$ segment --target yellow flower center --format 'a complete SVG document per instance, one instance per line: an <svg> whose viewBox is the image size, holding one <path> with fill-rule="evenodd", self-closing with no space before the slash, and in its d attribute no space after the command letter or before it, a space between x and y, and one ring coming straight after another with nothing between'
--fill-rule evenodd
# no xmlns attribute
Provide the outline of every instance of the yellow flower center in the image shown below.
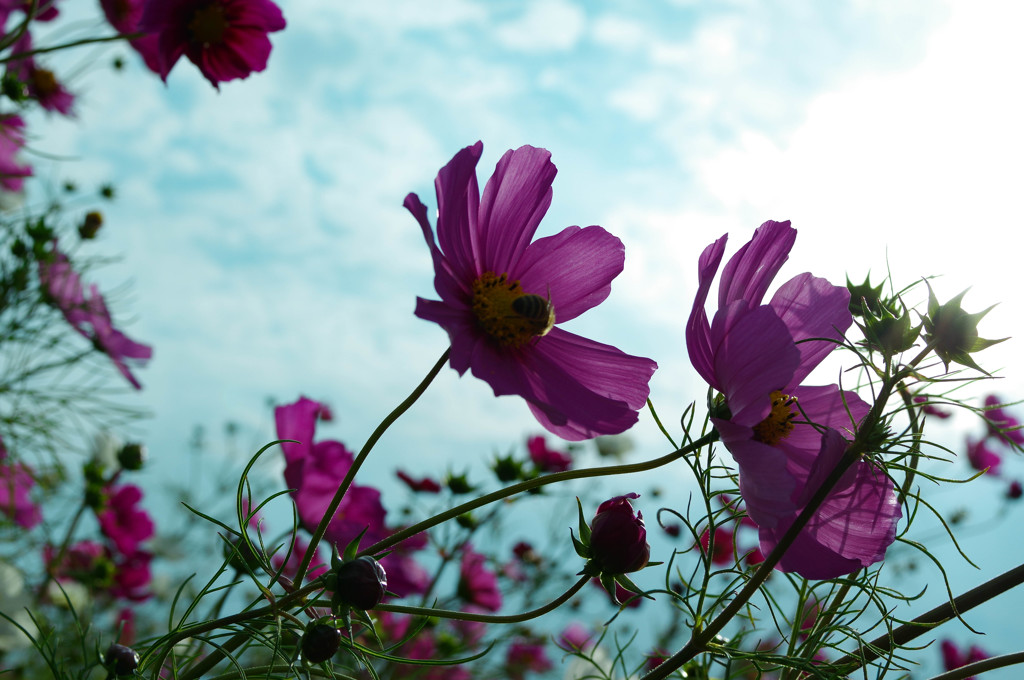
<svg viewBox="0 0 1024 680"><path fill-rule="evenodd" d="M555 313L549 299L525 292L519 281L510 281L507 274L498 275L492 272L487 272L473 282L472 310L481 329L504 348L518 348L533 338L545 335L555 324Z"/></svg>
<svg viewBox="0 0 1024 680"><path fill-rule="evenodd" d="M224 32L228 25L222 5L216 1L195 11L191 20L188 25L194 41L207 46L222 43Z"/></svg>
<svg viewBox="0 0 1024 680"><path fill-rule="evenodd" d="M32 81L32 85L40 97L46 97L56 94L59 90L59 85L53 72L47 69L40 68L36 68L31 71L30 77Z"/></svg>
<svg viewBox="0 0 1024 680"><path fill-rule="evenodd" d="M793 421L798 413L794 407L796 402L795 398L776 390L771 393L772 406L771 411L767 417L753 428L754 432L754 439L763 443L773 446L790 434L794 427Z"/></svg>

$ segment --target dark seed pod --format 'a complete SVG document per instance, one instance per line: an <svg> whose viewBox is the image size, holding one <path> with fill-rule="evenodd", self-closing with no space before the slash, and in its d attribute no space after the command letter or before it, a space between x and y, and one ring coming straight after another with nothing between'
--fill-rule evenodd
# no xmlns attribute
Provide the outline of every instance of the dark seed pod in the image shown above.
<svg viewBox="0 0 1024 680"><path fill-rule="evenodd" d="M387 576L382 566L373 557L363 556L339 566L336 571L336 586L335 599L338 603L362 610L371 609L380 603L386 594L387 586Z"/></svg>

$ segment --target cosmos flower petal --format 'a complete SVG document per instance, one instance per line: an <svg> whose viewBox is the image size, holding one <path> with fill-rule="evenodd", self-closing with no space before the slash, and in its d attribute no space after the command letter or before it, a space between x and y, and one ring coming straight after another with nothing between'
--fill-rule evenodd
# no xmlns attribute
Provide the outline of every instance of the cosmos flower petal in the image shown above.
<svg viewBox="0 0 1024 680"><path fill-rule="evenodd" d="M463 148L438 173L435 183L438 206L437 230L439 245L457 281L470 281L484 272L480 267L480 250L477 219L480 199L476 175L476 167L482 153L483 145L479 140L473 145Z"/></svg>
<svg viewBox="0 0 1024 680"><path fill-rule="evenodd" d="M418 297L415 314L419 318L437 323L447 331L451 343L450 366L462 375L470 366L470 360L475 346L479 340L475 331L474 321L468 309L457 307L438 301L426 300Z"/></svg>
<svg viewBox="0 0 1024 680"><path fill-rule="evenodd" d="M841 391L837 384L822 386L801 386L787 391L791 396L796 398L801 420L805 419L821 428L835 429L851 439L857 425L867 414L870 406L855 393L848 391ZM789 449L803 449L812 460L816 457L821 444L821 431L813 427L798 427L793 430L783 443Z"/></svg>
<svg viewBox="0 0 1024 680"><path fill-rule="evenodd" d="M846 472L815 513L780 563L779 569L796 572L806 578L821 579L835 578L880 561L895 538L897 522L902 516L892 480L871 462L863 459L858 461ZM822 438L822 446L813 471L806 485L801 504L805 504L840 461L849 443L836 430L828 430ZM770 530L761 527L762 550L766 553L774 548L797 515L792 515Z"/></svg>
<svg viewBox="0 0 1024 680"><path fill-rule="evenodd" d="M852 323L852 317L849 311L850 292L844 287L833 285L826 280L804 273L790 280L781 286L772 298L770 305L785 323L801 353L801 363L794 375L790 386L799 384L838 344L826 340L806 341L810 338L829 338L839 341Z"/></svg>
<svg viewBox="0 0 1024 680"><path fill-rule="evenodd" d="M420 225L426 242L430 250L435 272L434 284L437 291L445 301L454 302L464 299L471 295L469 288L460 282L448 260L442 253L435 242L433 230L428 220L426 207L415 193L409 193L402 204L414 217Z"/></svg>
<svg viewBox="0 0 1024 680"><path fill-rule="evenodd" d="M749 426L755 425L767 416L772 406L766 396L787 384L799 361L799 354L785 325L769 307L758 307L750 311L742 300L716 312L710 331L711 347L714 358L714 373L720 390L725 394L734 422Z"/></svg>
<svg viewBox="0 0 1024 680"><path fill-rule="evenodd" d="M539 239L530 244L515 269L511 273L512 278L519 279L525 291L545 297L549 296L559 323L570 320L605 300L611 292L611 282L623 269L625 256L623 242L599 226L591 226L584 229L573 225L554 236Z"/></svg>
<svg viewBox="0 0 1024 680"><path fill-rule="evenodd" d="M686 329L687 350L692 364L697 371L714 389L721 390L714 373L713 354L710 344L710 326L705 308L708 293L725 251L728 235L724 235L704 249L698 261L698 275L699 285Z"/></svg>
<svg viewBox="0 0 1024 680"><path fill-rule="evenodd" d="M739 487L746 506L748 516L761 527L774 527L784 517L797 509L792 497L796 488L796 481L786 468L786 456L782 450L752 439L751 429L724 420L713 419L715 426L736 462L739 469Z"/></svg>
<svg viewBox="0 0 1024 680"><path fill-rule="evenodd" d="M522 146L503 155L486 185L480 204L478 229L482 248L480 254L484 267L496 273L510 272L533 238L540 221L549 207L552 197L551 186L557 171L550 159L550 151L530 146Z"/></svg>
<svg viewBox="0 0 1024 680"><path fill-rule="evenodd" d="M724 307L737 300L745 300L751 307L760 305L769 285L787 259L796 237L796 230L790 226L790 221L778 222L769 220L762 224L755 232L751 240L737 251L726 265L722 273L719 289L719 306Z"/></svg>
<svg viewBox="0 0 1024 680"><path fill-rule="evenodd" d="M312 448L317 413L321 410L321 403L302 396L296 403L275 407L275 419L277 438L295 440L295 442L282 442L281 445L287 465L296 462L308 456Z"/></svg>

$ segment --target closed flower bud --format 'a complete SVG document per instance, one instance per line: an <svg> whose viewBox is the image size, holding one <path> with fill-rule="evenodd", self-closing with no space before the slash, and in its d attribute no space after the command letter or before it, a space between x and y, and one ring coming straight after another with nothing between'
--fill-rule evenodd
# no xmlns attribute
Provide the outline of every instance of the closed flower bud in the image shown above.
<svg viewBox="0 0 1024 680"><path fill-rule="evenodd" d="M87 240L94 239L103 223L102 213L98 211L91 211L84 216L82 223L78 226L78 231L81 239Z"/></svg>
<svg viewBox="0 0 1024 680"><path fill-rule="evenodd" d="M616 574L633 572L642 569L648 562L650 555L650 548L646 540L646 529L640 513L635 514L628 499L640 497L636 492L613 498L600 505L590 526L590 537L589 542L590 556L604 574Z"/></svg>
<svg viewBox="0 0 1024 680"><path fill-rule="evenodd" d="M131 676L137 668L140 660L139 654L129 647L115 643L110 645L104 655L104 664L111 673L116 677Z"/></svg>
<svg viewBox="0 0 1024 680"><path fill-rule="evenodd" d="M145 447L139 443L129 443L120 449L117 455L119 463L124 470L135 471L141 469L145 462L147 456Z"/></svg>
<svg viewBox="0 0 1024 680"><path fill-rule="evenodd" d="M928 314L923 318L926 341L933 346L935 352L942 361L948 371L949 363L954 362L987 373L977 365L970 355L1007 339L992 340L981 338L978 331L978 323L993 307L977 313L967 313L961 306L961 302L967 291L961 293L948 302L940 305L929 286Z"/></svg>
<svg viewBox="0 0 1024 680"><path fill-rule="evenodd" d="M347 606L361 610L371 609L380 603L386 594L387 586L386 572L377 560L367 555L339 565L335 573L336 586L333 601L337 606Z"/></svg>
<svg viewBox="0 0 1024 680"><path fill-rule="evenodd" d="M323 663L333 657L340 647L341 633L337 628L326 623L314 623L307 628L302 639L302 653L306 660L313 663Z"/></svg>

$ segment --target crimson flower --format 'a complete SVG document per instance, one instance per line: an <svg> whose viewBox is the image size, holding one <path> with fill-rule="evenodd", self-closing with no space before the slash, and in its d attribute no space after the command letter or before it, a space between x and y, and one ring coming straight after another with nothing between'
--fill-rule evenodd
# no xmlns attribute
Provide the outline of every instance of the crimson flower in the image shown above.
<svg viewBox="0 0 1024 680"><path fill-rule="evenodd" d="M1021 429L1021 422L1005 410L1001 404L1001 400L995 395L987 395L984 401L986 409L984 414L988 424L990 433L994 436L998 436L1005 441L1019 445L1024 445L1024 429Z"/></svg>
<svg viewBox="0 0 1024 680"><path fill-rule="evenodd" d="M527 447L532 461L537 469L542 472L559 472L568 470L572 462L571 456L549 448L544 436L534 436L527 439Z"/></svg>
<svg viewBox="0 0 1024 680"><path fill-rule="evenodd" d="M610 575L634 572L646 566L650 556L650 547L646 540L646 531L641 512L635 514L628 500L640 497L636 492L608 499L600 505L590 525L591 534L589 542L590 556L603 572Z"/></svg>
<svg viewBox="0 0 1024 680"><path fill-rule="evenodd" d="M804 378L825 358L852 323L848 290L804 272L782 285L767 304L762 303L768 288L788 256L797 235L788 222L767 221L756 230L754 236L726 263L719 286L718 309L710 323L704 305L725 251L727 235L708 246L699 258L699 288L687 326L687 349L697 372L722 395L727 412L718 412L711 419L739 467L739 486L750 518L758 525L762 552L770 552L845 453L851 431L870 409L854 392L841 392L837 385L814 387L802 385ZM878 562L895 538L896 524L902 514L890 478L870 461L860 459L848 470L780 561L777 568L815 579L833 578Z"/></svg>
<svg viewBox="0 0 1024 680"><path fill-rule="evenodd" d="M990 656L987 652L978 646L972 645L966 652L962 652L952 641L947 639L942 641L941 646L941 650L944 666L946 671L951 671L976 662L989 658ZM964 680L974 680L975 676L970 676Z"/></svg>
<svg viewBox="0 0 1024 680"><path fill-rule="evenodd" d="M714 550L710 556L710 560L713 565L722 566L730 565L734 564L735 560L734 532L721 527L716 527L715 532ZM700 538L700 543L703 547L706 554L710 545L710 531L705 529Z"/></svg>
<svg viewBox="0 0 1024 680"><path fill-rule="evenodd" d="M69 117L74 116L73 109L74 97L56 77L51 70L39 66L33 56L15 60L11 64L11 71L21 82L25 83L29 96L36 100L46 111L57 112ZM26 31L12 46L12 52L16 54L30 52L33 48L32 41L30 33Z"/></svg>
<svg viewBox="0 0 1024 680"><path fill-rule="evenodd" d="M994 451L987 445L988 439L984 438L974 442L969 436L967 440L966 452L967 458L970 465L975 470L982 471L986 474L998 476L1002 459L1000 455Z"/></svg>
<svg viewBox="0 0 1024 680"><path fill-rule="evenodd" d="M36 484L30 467L22 463L7 463L3 462L7 456L6 448L0 439L0 512L6 515L19 526L25 529L30 529L39 524L42 520L40 509L38 505L32 501L30 494L31 488Z"/></svg>
<svg viewBox="0 0 1024 680"><path fill-rule="evenodd" d="M272 566L288 579L293 581L296 576L303 557L308 547L308 541L299 536L295 536L290 551L285 548L274 554L271 559ZM326 572L329 568L320 557L319 545L315 551L307 573L307 578L312 579Z"/></svg>
<svg viewBox="0 0 1024 680"><path fill-rule="evenodd" d="M554 667L546 654L543 643L528 639L519 639L512 642L509 646L506 653L505 668L507 677L513 680L522 680L527 672L544 673Z"/></svg>
<svg viewBox="0 0 1024 680"><path fill-rule="evenodd" d="M502 594L499 590L496 575L485 566L486 560L485 556L473 550L471 544L466 543L463 548L458 586L458 595L469 604L478 606L489 611L496 611L500 609L502 604Z"/></svg>
<svg viewBox="0 0 1024 680"><path fill-rule="evenodd" d="M265 69L272 49L268 34L285 28L286 22L278 6L269 0L152 0L147 2L138 23L139 30L155 34L158 38L158 72L165 81L170 71L183 54L194 63L216 89L220 82L243 78Z"/></svg>
<svg viewBox="0 0 1024 680"><path fill-rule="evenodd" d="M610 294L611 282L623 269L624 248L620 240L599 227L569 227L554 236L532 240L552 198L551 184L557 171L547 150L526 146L504 153L480 197L475 170L484 146L479 142L458 152L439 173L435 182L438 203L437 242L427 216L427 210L416 194L409 194L403 203L420 224L432 256L435 273L434 285L441 301L417 299L416 316L443 326L451 341L450 366L461 375L471 368L473 375L487 382L496 395L520 395L543 427L570 441L623 432L635 423L649 393L648 383L657 365L649 359L627 355L618 349L570 333L553 324L569 321L603 301Z"/></svg>
<svg viewBox="0 0 1024 680"><path fill-rule="evenodd" d="M100 5L108 21L115 30L122 34L134 34L140 32L139 26L147 0L100 0ZM149 70L161 75L161 59L159 49L159 37L154 34L146 34L128 41L130 45L142 58Z"/></svg>
<svg viewBox="0 0 1024 680"><path fill-rule="evenodd" d="M72 327L81 335L92 342L96 348L108 355L122 375L137 389L141 389L141 385L134 376L126 360L143 365L152 357L152 347L133 341L122 332L113 327L112 319L103 297L95 285L90 286L89 297L85 295L79 274L72 269L67 257L58 250L55 242L50 262L39 262L39 277L44 290Z"/></svg>
<svg viewBox="0 0 1024 680"><path fill-rule="evenodd" d="M148 513L139 506L143 493L138 486L127 484L111 490L105 509L96 514L101 530L114 544L121 555L130 555L136 553L141 543L154 534L154 524Z"/></svg>
<svg viewBox="0 0 1024 680"><path fill-rule="evenodd" d="M0 187L8 191L17 192L23 188L24 178L33 175L32 166L18 162L17 156L25 145L24 122L20 116L12 114L0 115Z"/></svg>
<svg viewBox="0 0 1024 680"><path fill-rule="evenodd" d="M415 479L399 468L396 472L396 476L410 488L413 492L434 493L440 493L442 489L441 485L435 480L429 477L424 477L420 479Z"/></svg>

